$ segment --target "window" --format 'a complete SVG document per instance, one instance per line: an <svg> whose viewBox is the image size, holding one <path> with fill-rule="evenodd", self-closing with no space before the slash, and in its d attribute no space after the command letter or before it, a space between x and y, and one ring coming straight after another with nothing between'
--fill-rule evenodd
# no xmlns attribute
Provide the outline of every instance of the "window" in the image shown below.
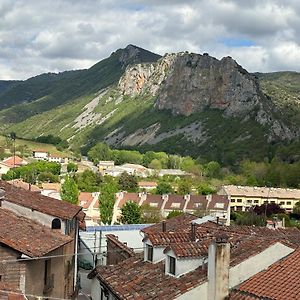
<svg viewBox="0 0 300 300"><path fill-rule="evenodd" d="M54 229L61 229L61 220L57 218L56 218L52 220L52 223L51 228Z"/></svg>
<svg viewBox="0 0 300 300"><path fill-rule="evenodd" d="M153 260L153 246L149 245L146 245L147 253L147 260L152 262Z"/></svg>
<svg viewBox="0 0 300 300"><path fill-rule="evenodd" d="M174 257L168 256L169 260L169 272L170 274L175 275L176 259Z"/></svg>
<svg viewBox="0 0 300 300"><path fill-rule="evenodd" d="M252 203L252 200L247 200L247 203Z"/></svg>
<svg viewBox="0 0 300 300"><path fill-rule="evenodd" d="M264 204L268 204L268 201L264 201Z"/></svg>
<svg viewBox="0 0 300 300"><path fill-rule="evenodd" d="M235 202L235 199L231 199L231 202Z"/></svg>
<svg viewBox="0 0 300 300"><path fill-rule="evenodd" d="M286 203L284 201L279 201L281 202L278 204L283 205Z"/></svg>
<svg viewBox="0 0 300 300"><path fill-rule="evenodd" d="M286 202L287 205L291 205L291 202L289 201Z"/></svg>
<svg viewBox="0 0 300 300"><path fill-rule="evenodd" d="M259 200L254 200L254 204L255 202L256 204L259 203Z"/></svg>
<svg viewBox="0 0 300 300"><path fill-rule="evenodd" d="M275 201L271 201L272 204L275 204Z"/></svg>
<svg viewBox="0 0 300 300"><path fill-rule="evenodd" d="M237 199L237 202L240 203L242 202L242 199Z"/></svg>

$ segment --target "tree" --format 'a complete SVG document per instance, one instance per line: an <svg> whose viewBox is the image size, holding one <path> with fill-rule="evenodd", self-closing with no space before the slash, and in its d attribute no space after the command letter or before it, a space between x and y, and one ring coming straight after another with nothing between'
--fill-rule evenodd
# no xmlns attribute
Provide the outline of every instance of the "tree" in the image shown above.
<svg viewBox="0 0 300 300"><path fill-rule="evenodd" d="M241 225L254 226L252 225L259 226L265 226L266 224L266 219L264 216L260 215L256 215L255 213L251 212L242 212L244 213L236 214L236 221L235 221L237 225Z"/></svg>
<svg viewBox="0 0 300 300"><path fill-rule="evenodd" d="M105 178L105 182L101 184L100 191L99 201L100 217L103 224L111 224L113 215L113 211L115 200L115 195L117 191L118 193L118 184L112 179Z"/></svg>
<svg viewBox="0 0 300 300"><path fill-rule="evenodd" d="M207 195L212 194L216 192L216 189L209 184L205 182L204 182L200 184L197 189L199 195Z"/></svg>
<svg viewBox="0 0 300 300"><path fill-rule="evenodd" d="M219 163L215 161L210 161L209 163L205 165L206 175L211 178L214 178L219 177L220 173L221 167Z"/></svg>
<svg viewBox="0 0 300 300"><path fill-rule="evenodd" d="M102 143L98 143L88 151L88 158L96 165L101 160L110 160L112 157L112 152L108 146L106 144Z"/></svg>
<svg viewBox="0 0 300 300"><path fill-rule="evenodd" d="M266 203L268 204L263 204L259 206L255 206L253 210L257 215L263 215L269 217L275 214L281 214L285 212L284 209L281 208L280 205L279 205L275 203Z"/></svg>
<svg viewBox="0 0 300 300"><path fill-rule="evenodd" d="M78 187L75 181L72 177L66 175L65 180L61 187L61 191L60 193L62 200L69 202L73 204L78 204L78 198L79 192Z"/></svg>
<svg viewBox="0 0 300 300"><path fill-rule="evenodd" d="M178 185L178 194L183 195L190 194L191 190L191 183L186 180L181 180Z"/></svg>
<svg viewBox="0 0 300 300"><path fill-rule="evenodd" d="M78 169L78 165L74 163L70 162L71 163L68 163L67 167L67 171L68 173L72 172L76 172Z"/></svg>
<svg viewBox="0 0 300 300"><path fill-rule="evenodd" d="M138 190L138 184L136 176L128 174L127 172L123 172L120 176L118 181L120 189L124 191L133 192L139 191Z"/></svg>
<svg viewBox="0 0 300 300"><path fill-rule="evenodd" d="M128 201L121 209L121 217L120 219L123 224L140 224L141 222L141 210L138 204L132 201Z"/></svg>
<svg viewBox="0 0 300 300"><path fill-rule="evenodd" d="M164 181L160 182L159 182L156 189L156 194L161 194L159 195L165 194L169 194L174 192L174 191L171 185L168 183Z"/></svg>
<svg viewBox="0 0 300 300"><path fill-rule="evenodd" d="M298 201L293 208L293 214L298 215L296 216L300 216L300 201Z"/></svg>
<svg viewBox="0 0 300 300"><path fill-rule="evenodd" d="M152 207L148 204L144 204L146 205L142 205L140 209L141 209L141 222L146 224L151 223L156 223L160 222L162 218L160 210L156 207Z"/></svg>
<svg viewBox="0 0 300 300"><path fill-rule="evenodd" d="M162 165L160 161L158 159L154 159L149 163L148 167L152 169L159 170L163 169L162 168Z"/></svg>
<svg viewBox="0 0 300 300"><path fill-rule="evenodd" d="M174 210L170 212L169 213L167 217L167 219L173 218L174 217L179 216L183 214L183 212L178 210Z"/></svg>
<svg viewBox="0 0 300 300"><path fill-rule="evenodd" d="M94 173L94 172L90 170L86 170L82 173L78 173L75 175L75 179L79 189L82 191L87 192L98 192L100 189L100 185L103 181L102 175L98 173Z"/></svg>

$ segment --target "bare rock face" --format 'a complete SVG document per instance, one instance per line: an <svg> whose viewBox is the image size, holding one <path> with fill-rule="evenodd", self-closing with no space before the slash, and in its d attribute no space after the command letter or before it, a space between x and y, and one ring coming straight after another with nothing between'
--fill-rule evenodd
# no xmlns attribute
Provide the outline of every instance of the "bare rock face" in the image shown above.
<svg viewBox="0 0 300 300"><path fill-rule="evenodd" d="M270 132L268 138L270 141L276 139L292 139L298 134L282 122L274 117L274 113L275 107L272 101L265 96L261 91L255 77L249 73L239 65L230 57L225 57L220 60L212 57L207 54L202 55L190 53L180 53L176 54L167 54L155 63L141 64L127 67L126 71L119 82L119 89L123 95L127 95L134 96L142 94L150 94L156 98L155 106L160 110L165 109L170 110L173 115L183 115L187 116L205 109L215 109L222 110L224 115L228 117L237 117L245 119L252 118L261 124L270 127Z"/></svg>

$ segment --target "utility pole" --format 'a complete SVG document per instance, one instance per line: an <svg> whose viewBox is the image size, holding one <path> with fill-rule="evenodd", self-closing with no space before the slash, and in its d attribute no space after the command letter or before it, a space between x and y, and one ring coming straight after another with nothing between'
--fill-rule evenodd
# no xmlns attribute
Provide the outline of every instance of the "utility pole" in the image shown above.
<svg viewBox="0 0 300 300"><path fill-rule="evenodd" d="M13 174L13 184L14 186L15 168L15 146L16 134L15 132L11 132L10 135L10 137L13 141L13 171L14 169Z"/></svg>

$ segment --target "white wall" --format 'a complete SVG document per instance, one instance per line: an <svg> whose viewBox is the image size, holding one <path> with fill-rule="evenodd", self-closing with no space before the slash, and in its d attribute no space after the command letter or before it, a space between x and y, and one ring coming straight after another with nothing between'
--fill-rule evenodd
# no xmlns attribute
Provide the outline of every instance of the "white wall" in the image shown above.
<svg viewBox="0 0 300 300"><path fill-rule="evenodd" d="M260 253L246 260L238 265L234 267L229 269L229 287L231 288L237 285L251 277L257 273L267 268L272 264L277 261L286 256L294 251L294 249L288 247L280 243L276 243Z"/></svg>
<svg viewBox="0 0 300 300"><path fill-rule="evenodd" d="M172 276L173 275L168 273L169 267L169 261L168 256L174 257L176 259L175 268L175 277L178 277L193 270L194 270L203 264L203 258L199 257L195 258L185 258L177 259L175 253L171 250L169 250L165 255L164 253L165 259L165 274Z"/></svg>
<svg viewBox="0 0 300 300"><path fill-rule="evenodd" d="M19 215L23 216L36 221L50 228L51 228L53 219L57 217L51 216L35 210L33 210L29 208L4 200L2 202L2 208L7 209L14 212ZM61 220L61 233L65 235L65 221Z"/></svg>
<svg viewBox="0 0 300 300"><path fill-rule="evenodd" d="M91 289L91 296L93 300L101 300L101 287L100 283L97 278L93 278L92 280Z"/></svg>
<svg viewBox="0 0 300 300"><path fill-rule="evenodd" d="M177 297L176 300L209 300L208 297L207 293L208 287L208 283L206 282L189 291L184 294Z"/></svg>
<svg viewBox="0 0 300 300"><path fill-rule="evenodd" d="M164 259L165 259L165 254L163 252L166 247L164 246L162 247L153 247L153 259L152 263L156 263ZM147 261L147 246L145 245L149 245L152 246L152 244L148 239L144 244L143 250L144 252L144 261Z"/></svg>

